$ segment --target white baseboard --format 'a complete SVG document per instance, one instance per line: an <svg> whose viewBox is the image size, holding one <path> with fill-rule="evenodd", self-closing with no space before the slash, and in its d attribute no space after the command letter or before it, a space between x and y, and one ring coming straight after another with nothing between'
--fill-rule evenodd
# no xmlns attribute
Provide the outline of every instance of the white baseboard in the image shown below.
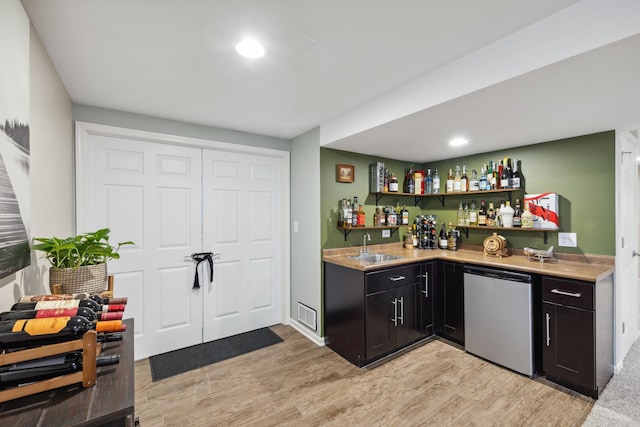
<svg viewBox="0 0 640 427"><path fill-rule="evenodd" d="M290 318L289 321L290 326L291 326L307 338L319 346L325 346L325 341L323 337L320 337L308 328L295 320Z"/></svg>

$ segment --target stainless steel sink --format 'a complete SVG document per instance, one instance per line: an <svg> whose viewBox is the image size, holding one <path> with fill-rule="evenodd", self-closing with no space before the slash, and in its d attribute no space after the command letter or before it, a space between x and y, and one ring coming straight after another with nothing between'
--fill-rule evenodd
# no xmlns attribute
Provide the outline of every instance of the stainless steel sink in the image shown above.
<svg viewBox="0 0 640 427"><path fill-rule="evenodd" d="M348 258L359 261L365 263L378 263L395 260L402 259L402 257L380 253L365 253L355 256L349 256Z"/></svg>

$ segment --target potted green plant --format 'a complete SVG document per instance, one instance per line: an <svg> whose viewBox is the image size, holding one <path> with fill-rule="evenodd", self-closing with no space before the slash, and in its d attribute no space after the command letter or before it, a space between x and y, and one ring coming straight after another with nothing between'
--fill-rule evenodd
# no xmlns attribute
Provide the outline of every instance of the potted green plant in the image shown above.
<svg viewBox="0 0 640 427"><path fill-rule="evenodd" d="M134 244L130 241L118 243L113 247L109 242L110 229L104 228L96 231L82 234L62 239L56 237L32 239L38 244L33 245L33 249L44 252L43 258L47 259L51 264L49 279L50 288L53 293L53 285L60 284L64 293L98 293L105 289L107 281L107 261L121 258L118 252L121 246Z"/></svg>

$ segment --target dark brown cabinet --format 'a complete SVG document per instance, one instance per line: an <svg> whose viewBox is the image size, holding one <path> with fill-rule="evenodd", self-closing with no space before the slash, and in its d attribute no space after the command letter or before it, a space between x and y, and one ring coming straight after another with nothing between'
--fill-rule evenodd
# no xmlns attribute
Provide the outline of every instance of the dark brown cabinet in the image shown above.
<svg viewBox="0 0 640 427"><path fill-rule="evenodd" d="M437 280L434 289L435 293L433 302L434 328L436 334L464 346L464 265L459 263L447 262L442 261L438 263L437 272Z"/></svg>
<svg viewBox="0 0 640 427"><path fill-rule="evenodd" d="M604 387L613 373L613 335L612 312L613 308L612 275L595 283L542 276L542 345L543 371L548 379L595 398Z"/></svg>
<svg viewBox="0 0 640 427"><path fill-rule="evenodd" d="M418 303L420 294L420 264L379 270L366 273L332 264L325 263L324 291L325 295L325 332L327 345L348 360L358 366L363 366L422 338L420 327L421 323L421 308Z"/></svg>
<svg viewBox="0 0 640 427"><path fill-rule="evenodd" d="M420 310L420 332L422 336L427 337L434 334L433 307L434 284L436 279L436 274L437 262L429 262L421 264L420 277L420 286L418 299Z"/></svg>

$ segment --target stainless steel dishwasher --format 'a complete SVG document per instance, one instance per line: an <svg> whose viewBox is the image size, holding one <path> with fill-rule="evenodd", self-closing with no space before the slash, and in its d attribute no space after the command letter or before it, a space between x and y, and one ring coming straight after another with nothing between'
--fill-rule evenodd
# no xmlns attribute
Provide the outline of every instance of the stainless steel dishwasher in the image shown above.
<svg viewBox="0 0 640 427"><path fill-rule="evenodd" d="M464 308L465 330L465 351L531 377L534 373L532 285L531 275L488 268L468 266L464 270Z"/></svg>

